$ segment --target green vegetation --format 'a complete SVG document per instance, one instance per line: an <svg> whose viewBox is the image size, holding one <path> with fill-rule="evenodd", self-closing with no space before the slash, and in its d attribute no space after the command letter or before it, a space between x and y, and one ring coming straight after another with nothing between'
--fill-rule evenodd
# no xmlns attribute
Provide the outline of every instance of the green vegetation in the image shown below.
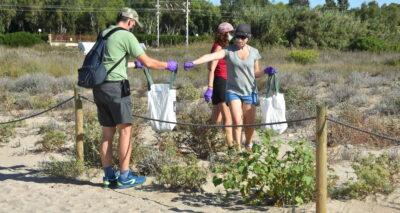
<svg viewBox="0 0 400 213"><path fill-rule="evenodd" d="M14 47L30 47L36 44L44 43L43 42L43 40L37 35L31 33L25 32L14 32L16 33L12 33L1 35L0 36L0 45L4 45Z"/></svg>
<svg viewBox="0 0 400 213"><path fill-rule="evenodd" d="M357 162L352 165L353 168L357 177L357 180L351 180L347 182L343 186L332 190L331 195L334 198L341 198L345 197L350 198L362 199L369 195L377 193L388 194L393 191L398 179L398 175L400 172L400 161L391 159L386 154L376 157L370 154L368 157L363 158Z"/></svg>
<svg viewBox="0 0 400 213"><path fill-rule="evenodd" d="M228 21L236 25L244 22L252 24L253 36L260 45L279 45L312 48L356 49L360 48L369 50L362 40L374 42L373 50L382 48L381 44L385 43L384 49L399 51L398 39L400 35L398 28L400 17L400 4L396 3L379 5L377 0L362 4L359 8L348 9L348 1L328 1L323 5L310 8L308 2L303 0L292 0L287 4L279 3L275 4L271 1L251 0L253 1L242 0L222 1L219 7L205 0L191 2L189 28L192 41L202 40L212 35L217 25L223 21ZM111 0L106 2L99 0L87 0L67 2L59 1L48 2L43 0L38 0L34 2L24 2L24 8L35 8L36 10L22 10L17 6L10 6L0 15L0 33L11 33L21 31L36 33L41 29L43 35L50 33L69 35L96 35L109 24L115 22L117 11L122 7L127 6L137 9L145 28L134 30L141 40L151 45L157 32L155 25L155 8L153 2L142 0L135 1L121 0ZM185 28L184 10L168 11L169 7L162 4L161 8L168 12L162 12L160 23L161 44L170 45L184 42ZM8 0L7 5L22 5L19 0ZM180 1L175 4L180 5L186 1ZM98 8L108 8L102 11ZM366 34L369 38L365 39Z"/></svg>
<svg viewBox="0 0 400 213"><path fill-rule="evenodd" d="M0 141L0 145L6 143L8 143L10 140L10 138L14 137L16 133L15 128L18 125L15 123L9 123L11 124L0 125L0 136L1 134Z"/></svg>
<svg viewBox="0 0 400 213"><path fill-rule="evenodd" d="M42 169L43 173L53 177L70 178L74 179L75 178L76 178L84 172L86 168L85 167L83 163L74 159L73 160L65 161L59 161L53 158L51 158L49 162L44 162L40 165Z"/></svg>
<svg viewBox="0 0 400 213"><path fill-rule="evenodd" d="M239 190L245 202L253 204L261 204L265 202L280 206L302 204L312 200L314 191L314 157L311 147L307 146L305 141L295 141L289 143L292 148L292 150L286 152L284 156L279 156L280 143L273 144L267 133L263 140L262 144L253 146L252 152L248 153L242 153L238 156L216 167L216 171L217 175L213 178L214 185L218 185L222 184L226 190Z"/></svg>
<svg viewBox="0 0 400 213"><path fill-rule="evenodd" d="M44 134L43 139L37 142L36 145L40 144L43 151L49 152L58 150L64 146L66 141L67 136L65 134L63 131L56 130L53 130L46 132L45 135Z"/></svg>
<svg viewBox="0 0 400 213"><path fill-rule="evenodd" d="M367 36L365 37L359 37L352 41L349 47L352 50L370 51L381 52L379 51L384 51L389 49L387 43L386 45L385 41L376 37L371 36Z"/></svg>
<svg viewBox="0 0 400 213"><path fill-rule="evenodd" d="M183 87L178 90L178 93L177 98L180 100L186 100L191 101L196 100L201 97L201 94L199 90L191 84L187 84Z"/></svg>
<svg viewBox="0 0 400 213"><path fill-rule="evenodd" d="M318 60L319 56L319 53L313 50L295 50L291 52L290 53L288 57L290 61L291 59L297 63L304 64L314 63Z"/></svg>

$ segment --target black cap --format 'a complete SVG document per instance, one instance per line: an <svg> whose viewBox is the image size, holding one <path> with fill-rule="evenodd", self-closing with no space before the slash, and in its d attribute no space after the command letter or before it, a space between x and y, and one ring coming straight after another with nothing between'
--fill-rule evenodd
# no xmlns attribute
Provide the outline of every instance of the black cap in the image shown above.
<svg viewBox="0 0 400 213"><path fill-rule="evenodd" d="M251 37L251 26L248 24L241 24L239 25L238 25L235 31L235 36L246 36L247 38Z"/></svg>

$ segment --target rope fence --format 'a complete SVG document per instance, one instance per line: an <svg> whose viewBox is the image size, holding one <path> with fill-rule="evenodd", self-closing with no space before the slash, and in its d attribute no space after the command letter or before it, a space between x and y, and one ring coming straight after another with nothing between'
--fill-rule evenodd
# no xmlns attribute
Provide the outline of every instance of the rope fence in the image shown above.
<svg viewBox="0 0 400 213"><path fill-rule="evenodd" d="M33 114L22 118L17 119L4 122L0 122L0 125L11 124L9 123L14 123L26 120L32 118L36 117L45 113L61 106L65 104L75 98L73 97L67 99L63 101L62 101L54 106L50 108L40 112L36 113Z"/></svg>

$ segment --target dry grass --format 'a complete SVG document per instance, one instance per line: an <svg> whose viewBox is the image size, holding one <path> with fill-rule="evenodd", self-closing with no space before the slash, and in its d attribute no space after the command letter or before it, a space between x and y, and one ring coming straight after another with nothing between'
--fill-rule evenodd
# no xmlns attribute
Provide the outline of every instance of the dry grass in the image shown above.
<svg viewBox="0 0 400 213"><path fill-rule="evenodd" d="M315 104L323 102L328 104L330 114L338 117L346 119L341 112L344 107L351 105L363 116L381 116L382 120L390 120L388 116L398 116L400 112L400 102L398 98L400 93L400 67L387 61L396 61L400 57L400 53L343 52L335 50L319 50L319 59L313 64L302 65L287 60L287 56L292 50L287 48L279 47L267 47L260 50L262 58L260 62L262 68L268 65L277 66L281 85L281 91L285 93L287 100L288 119L301 118L315 113ZM10 48L0 47L0 89L1 93L0 98L1 111L5 112L15 109L23 109L46 108L52 101L43 102L39 100L47 100L56 95L57 102L62 97L70 97L71 92L64 92L72 89L72 85L75 84L77 68L81 65L83 57L76 48L55 48L44 45L40 45L32 48ZM183 46L175 46L159 49L148 49L146 54L161 60L178 60L180 66L177 79L175 83L178 93L193 85L201 95L202 91L206 85L207 73L206 65L199 65L189 72L183 71L183 61L192 60L210 51L211 43L196 43L187 48ZM129 69L129 77L134 94L135 113L142 114L146 111L146 99L137 97L146 97L147 83L142 71ZM154 82L168 83L171 73L167 71L152 71ZM259 90L262 96L265 90L265 78L260 78L258 82ZM358 136L351 136L347 137L359 141L369 141L364 138L357 139ZM358 126L375 128L363 122ZM382 126L389 125L382 121Z"/></svg>

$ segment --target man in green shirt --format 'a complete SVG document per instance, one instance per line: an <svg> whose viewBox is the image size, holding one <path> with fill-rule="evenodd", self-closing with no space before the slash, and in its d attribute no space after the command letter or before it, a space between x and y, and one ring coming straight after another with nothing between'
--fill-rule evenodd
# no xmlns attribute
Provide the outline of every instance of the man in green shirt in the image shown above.
<svg viewBox="0 0 400 213"><path fill-rule="evenodd" d="M130 31L137 25L141 26L137 12L130 8L123 8L118 15L116 25L110 27L102 32L103 36L114 28L119 27L125 29L114 32L106 41L106 48L103 62L107 70L109 70L122 59L122 60L109 74L104 83L93 88L93 94L97 109L99 122L102 127L102 139L100 147L100 152L102 164L105 174L103 178L103 183L105 187L115 185L119 188L126 188L135 186L144 183L146 178L143 176L138 176L129 170L130 157L132 148L130 141L131 136L132 110L132 104L130 96L130 92L129 83L127 79L127 70L128 58L132 57L137 59L136 63L139 67L142 64L147 67L160 70L167 70L173 72L177 72L178 66L177 61L162 62L147 56L134 35ZM117 129L119 132L119 172L114 171L112 165L112 140Z"/></svg>

